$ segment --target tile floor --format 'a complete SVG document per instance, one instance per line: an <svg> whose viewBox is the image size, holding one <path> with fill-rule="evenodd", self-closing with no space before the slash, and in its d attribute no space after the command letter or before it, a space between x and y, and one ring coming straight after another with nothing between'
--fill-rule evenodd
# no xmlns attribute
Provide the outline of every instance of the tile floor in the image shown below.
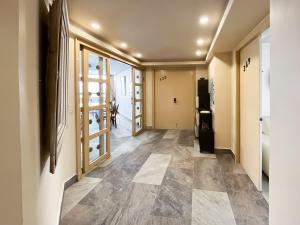
<svg viewBox="0 0 300 225"><path fill-rule="evenodd" d="M71 186L64 195L68 202L63 206L68 208L61 221L61 225L268 225L268 204L260 192L258 192L252 182L239 165L234 165L234 161L231 155L219 153L215 155L206 155L198 153L196 144L194 140L192 131L171 131L155 130L145 132L139 136L128 140L117 146L117 150L112 151L112 157L109 161L86 176L92 188L78 188L78 193ZM71 201L74 194L75 203ZM96 179L93 183L91 179Z"/></svg>

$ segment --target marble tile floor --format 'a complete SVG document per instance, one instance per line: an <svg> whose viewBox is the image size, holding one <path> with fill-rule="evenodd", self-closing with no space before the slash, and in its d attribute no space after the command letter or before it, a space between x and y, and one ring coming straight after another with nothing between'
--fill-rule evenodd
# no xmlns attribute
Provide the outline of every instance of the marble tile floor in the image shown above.
<svg viewBox="0 0 300 225"><path fill-rule="evenodd" d="M231 154L217 153L215 157L207 156L196 156L194 146L191 146L191 140L194 141L192 132L182 131L170 132L163 130L146 131L142 136L129 143L132 149L128 146L123 146L127 150L106 165L97 168L85 177L101 179L79 202L62 217L61 225L173 225L268 225L268 204L260 192L258 192L249 178L243 171L241 167L235 165ZM160 154L169 159L160 162L164 166L164 172L158 173L157 164L148 162ZM143 183L132 182L142 173L156 174L159 181L153 185L154 176L144 177Z"/></svg>

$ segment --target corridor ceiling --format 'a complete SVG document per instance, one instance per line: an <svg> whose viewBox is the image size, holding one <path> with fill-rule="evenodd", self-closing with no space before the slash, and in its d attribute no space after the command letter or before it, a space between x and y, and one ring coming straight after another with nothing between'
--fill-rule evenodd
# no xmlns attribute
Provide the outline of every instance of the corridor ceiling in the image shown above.
<svg viewBox="0 0 300 225"><path fill-rule="evenodd" d="M129 54L143 62L158 61L186 61L205 60L206 56L219 25L229 0L68 0L69 17L72 24L77 26L126 53ZM231 7L236 10L235 13L240 13L240 21L232 21L237 24L243 23L248 18L243 18L243 10L251 9L250 15L258 13L257 19L254 15L250 18L254 21L262 18L261 14L265 14L267 3L270 0L235 0L235 2L244 2L242 11L238 12L238 7ZM207 24L203 25L199 21L202 16L209 18ZM203 40L202 46L197 44L198 38ZM253 5L255 1L255 7L245 7L245 4ZM248 27L243 30L244 34L247 29L250 31L253 27ZM201 50L201 55L195 53ZM262 9L257 11L252 9L260 9L260 5ZM239 35L234 37L239 40ZM92 24L100 25L92 27ZM222 32L227 32L223 28ZM220 45L224 46L224 42Z"/></svg>

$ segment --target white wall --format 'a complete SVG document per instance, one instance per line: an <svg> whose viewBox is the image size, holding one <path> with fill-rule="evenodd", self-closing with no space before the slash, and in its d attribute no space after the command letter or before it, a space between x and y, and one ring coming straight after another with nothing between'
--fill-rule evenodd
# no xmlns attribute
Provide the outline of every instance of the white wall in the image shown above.
<svg viewBox="0 0 300 225"><path fill-rule="evenodd" d="M300 0L271 0L271 90L271 143L270 166L270 225L296 225L300 224L300 197L299 193L300 187L300 165L299 161L300 155L300 140L299 136L300 120L300 94L299 90L300 78L299 60L300 44L300 31L299 26L300 16L299 12L300 6Z"/></svg>
<svg viewBox="0 0 300 225"><path fill-rule="evenodd" d="M132 71L130 67L129 69L128 69L117 74L113 76L115 90L116 96L116 103L119 104L119 113L125 117L130 120L132 120L132 106L131 102L132 92ZM122 93L122 89L121 84L123 80L122 81L122 77L126 77L126 95L123 94L125 93Z"/></svg>
<svg viewBox="0 0 300 225"><path fill-rule="evenodd" d="M1 148L2 152L1 159L1 191L0 212L1 224L10 225L58 225L64 182L74 175L76 171L75 150L75 134L74 57L73 40L70 41L70 61L71 65L68 81L68 98L69 102L68 121L61 152L55 174L49 174L49 157L47 152L40 148L40 127L39 104L40 99L39 90L40 61L39 36L39 4L44 4L44 1L32 0L20 0L16 2L10 0L1 5L0 22L7 36L1 35L1 49L7 54L1 54L1 70L2 68L0 87L1 111Z"/></svg>
<svg viewBox="0 0 300 225"><path fill-rule="evenodd" d="M21 152L20 133L18 132L20 128L20 123L19 112L20 108L19 101L19 56L19 0L5 0L1 1L0 14L0 26L1 30L0 41L0 48L2 53L0 55L0 66L1 70L0 83L0 105L1 103L0 122L1 126L0 133L0 141L1 145L0 150L1 154L0 161L0 177L1 181L0 190L0 223L4 225L22 225L22 216L21 167Z"/></svg>
<svg viewBox="0 0 300 225"><path fill-rule="evenodd" d="M231 79L231 53L221 53L214 56L209 64L208 68L208 72L210 83L214 81L214 95L210 94L215 104L211 104L211 108L213 112L213 118L215 137L215 148L224 149L231 149L231 95L230 97L231 89L230 83Z"/></svg>

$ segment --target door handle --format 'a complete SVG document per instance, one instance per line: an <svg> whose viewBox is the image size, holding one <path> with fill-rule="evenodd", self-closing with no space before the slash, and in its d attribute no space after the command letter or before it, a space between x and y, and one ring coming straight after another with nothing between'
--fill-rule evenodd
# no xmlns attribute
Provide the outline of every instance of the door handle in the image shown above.
<svg viewBox="0 0 300 225"><path fill-rule="evenodd" d="M177 103L177 99L175 97L173 100L174 103Z"/></svg>

